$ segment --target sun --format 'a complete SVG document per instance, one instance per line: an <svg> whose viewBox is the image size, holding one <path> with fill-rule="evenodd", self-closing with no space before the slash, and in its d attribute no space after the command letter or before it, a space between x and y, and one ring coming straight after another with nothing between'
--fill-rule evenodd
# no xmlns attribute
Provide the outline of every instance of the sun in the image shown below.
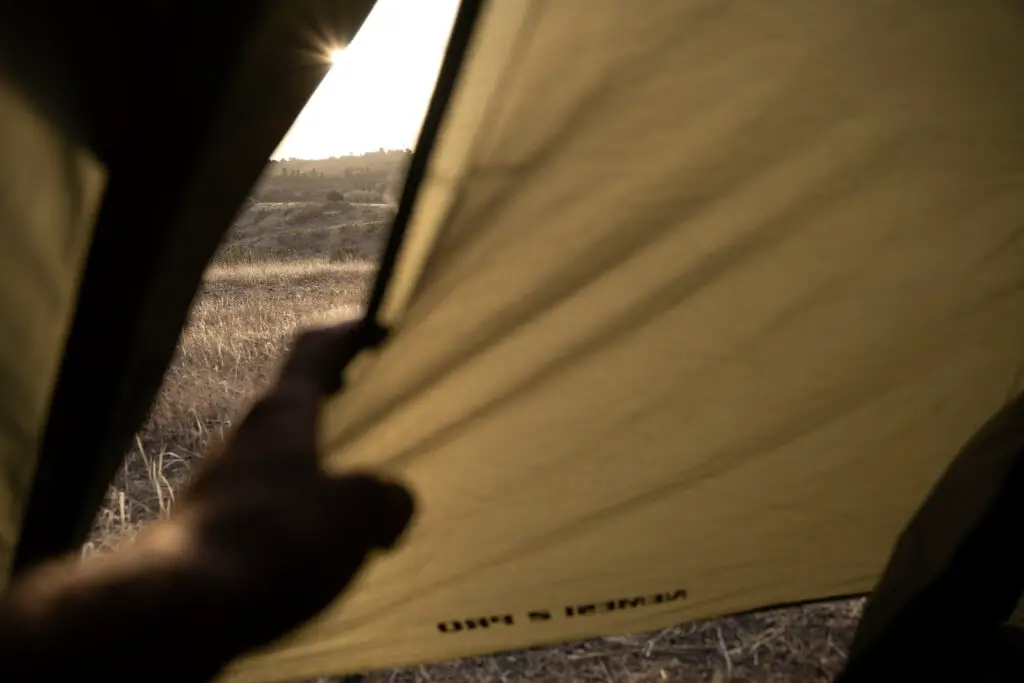
<svg viewBox="0 0 1024 683"><path fill-rule="evenodd" d="M329 51L329 57L332 64L337 65L342 59L346 51L342 48L337 48Z"/></svg>

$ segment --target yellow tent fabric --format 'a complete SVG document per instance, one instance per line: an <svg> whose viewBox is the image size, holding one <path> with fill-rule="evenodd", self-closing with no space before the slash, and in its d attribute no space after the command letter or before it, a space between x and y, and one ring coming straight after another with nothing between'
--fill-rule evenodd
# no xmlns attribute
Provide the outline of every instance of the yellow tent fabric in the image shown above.
<svg viewBox="0 0 1024 683"><path fill-rule="evenodd" d="M1022 389L1024 350L1024 240L1019 226L1024 210L1024 27L1017 5L1000 0L966 3L751 1L502 0L485 4L381 312L396 332L388 346L353 369L352 388L326 411L324 435L332 467L379 465L407 479L421 499L421 514L401 550L374 563L351 593L321 620L273 649L237 663L224 680L251 683L387 667L655 627L775 604L870 591L900 531L971 433Z"/></svg>
<svg viewBox="0 0 1024 683"><path fill-rule="evenodd" d="M36 464L32 454L37 452L47 414L52 387L58 369L99 204L106 178L104 169L89 151L66 140L59 130L45 121L22 93L0 71L0 205L0 213L5 223L0 231L0 318L4 323L0 338L0 413L3 417L0 441L0 585L6 582Z"/></svg>

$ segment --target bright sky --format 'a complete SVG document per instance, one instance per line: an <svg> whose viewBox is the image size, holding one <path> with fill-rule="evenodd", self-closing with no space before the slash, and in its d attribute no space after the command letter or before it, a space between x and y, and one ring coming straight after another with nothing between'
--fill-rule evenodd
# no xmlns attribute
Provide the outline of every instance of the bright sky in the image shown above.
<svg viewBox="0 0 1024 683"><path fill-rule="evenodd" d="M362 27L348 47L336 58L335 63L272 157L315 159L387 149L414 148L444 54L459 0L379 0Z"/></svg>

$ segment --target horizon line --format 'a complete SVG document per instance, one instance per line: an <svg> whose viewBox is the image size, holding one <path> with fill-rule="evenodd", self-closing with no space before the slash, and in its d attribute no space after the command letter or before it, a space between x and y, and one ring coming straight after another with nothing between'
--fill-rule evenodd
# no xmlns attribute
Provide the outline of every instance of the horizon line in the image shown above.
<svg viewBox="0 0 1024 683"><path fill-rule="evenodd" d="M335 159L358 157L374 154L404 152L412 153L415 149L408 147L404 148L379 148L375 150L370 150L362 152L319 157L276 157L272 156L268 159L268 163L294 161L327 161Z"/></svg>

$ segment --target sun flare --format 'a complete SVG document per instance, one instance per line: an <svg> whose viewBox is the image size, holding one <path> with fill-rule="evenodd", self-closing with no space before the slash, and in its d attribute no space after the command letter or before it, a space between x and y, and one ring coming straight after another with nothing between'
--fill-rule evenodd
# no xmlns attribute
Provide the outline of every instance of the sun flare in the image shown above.
<svg viewBox="0 0 1024 683"><path fill-rule="evenodd" d="M460 2L456 0L377 0L365 22L349 42L322 40L313 41L321 66L330 66L328 73L271 157L279 159L290 158L314 159L388 149L410 149L415 146L426 109L430 100Z"/></svg>

